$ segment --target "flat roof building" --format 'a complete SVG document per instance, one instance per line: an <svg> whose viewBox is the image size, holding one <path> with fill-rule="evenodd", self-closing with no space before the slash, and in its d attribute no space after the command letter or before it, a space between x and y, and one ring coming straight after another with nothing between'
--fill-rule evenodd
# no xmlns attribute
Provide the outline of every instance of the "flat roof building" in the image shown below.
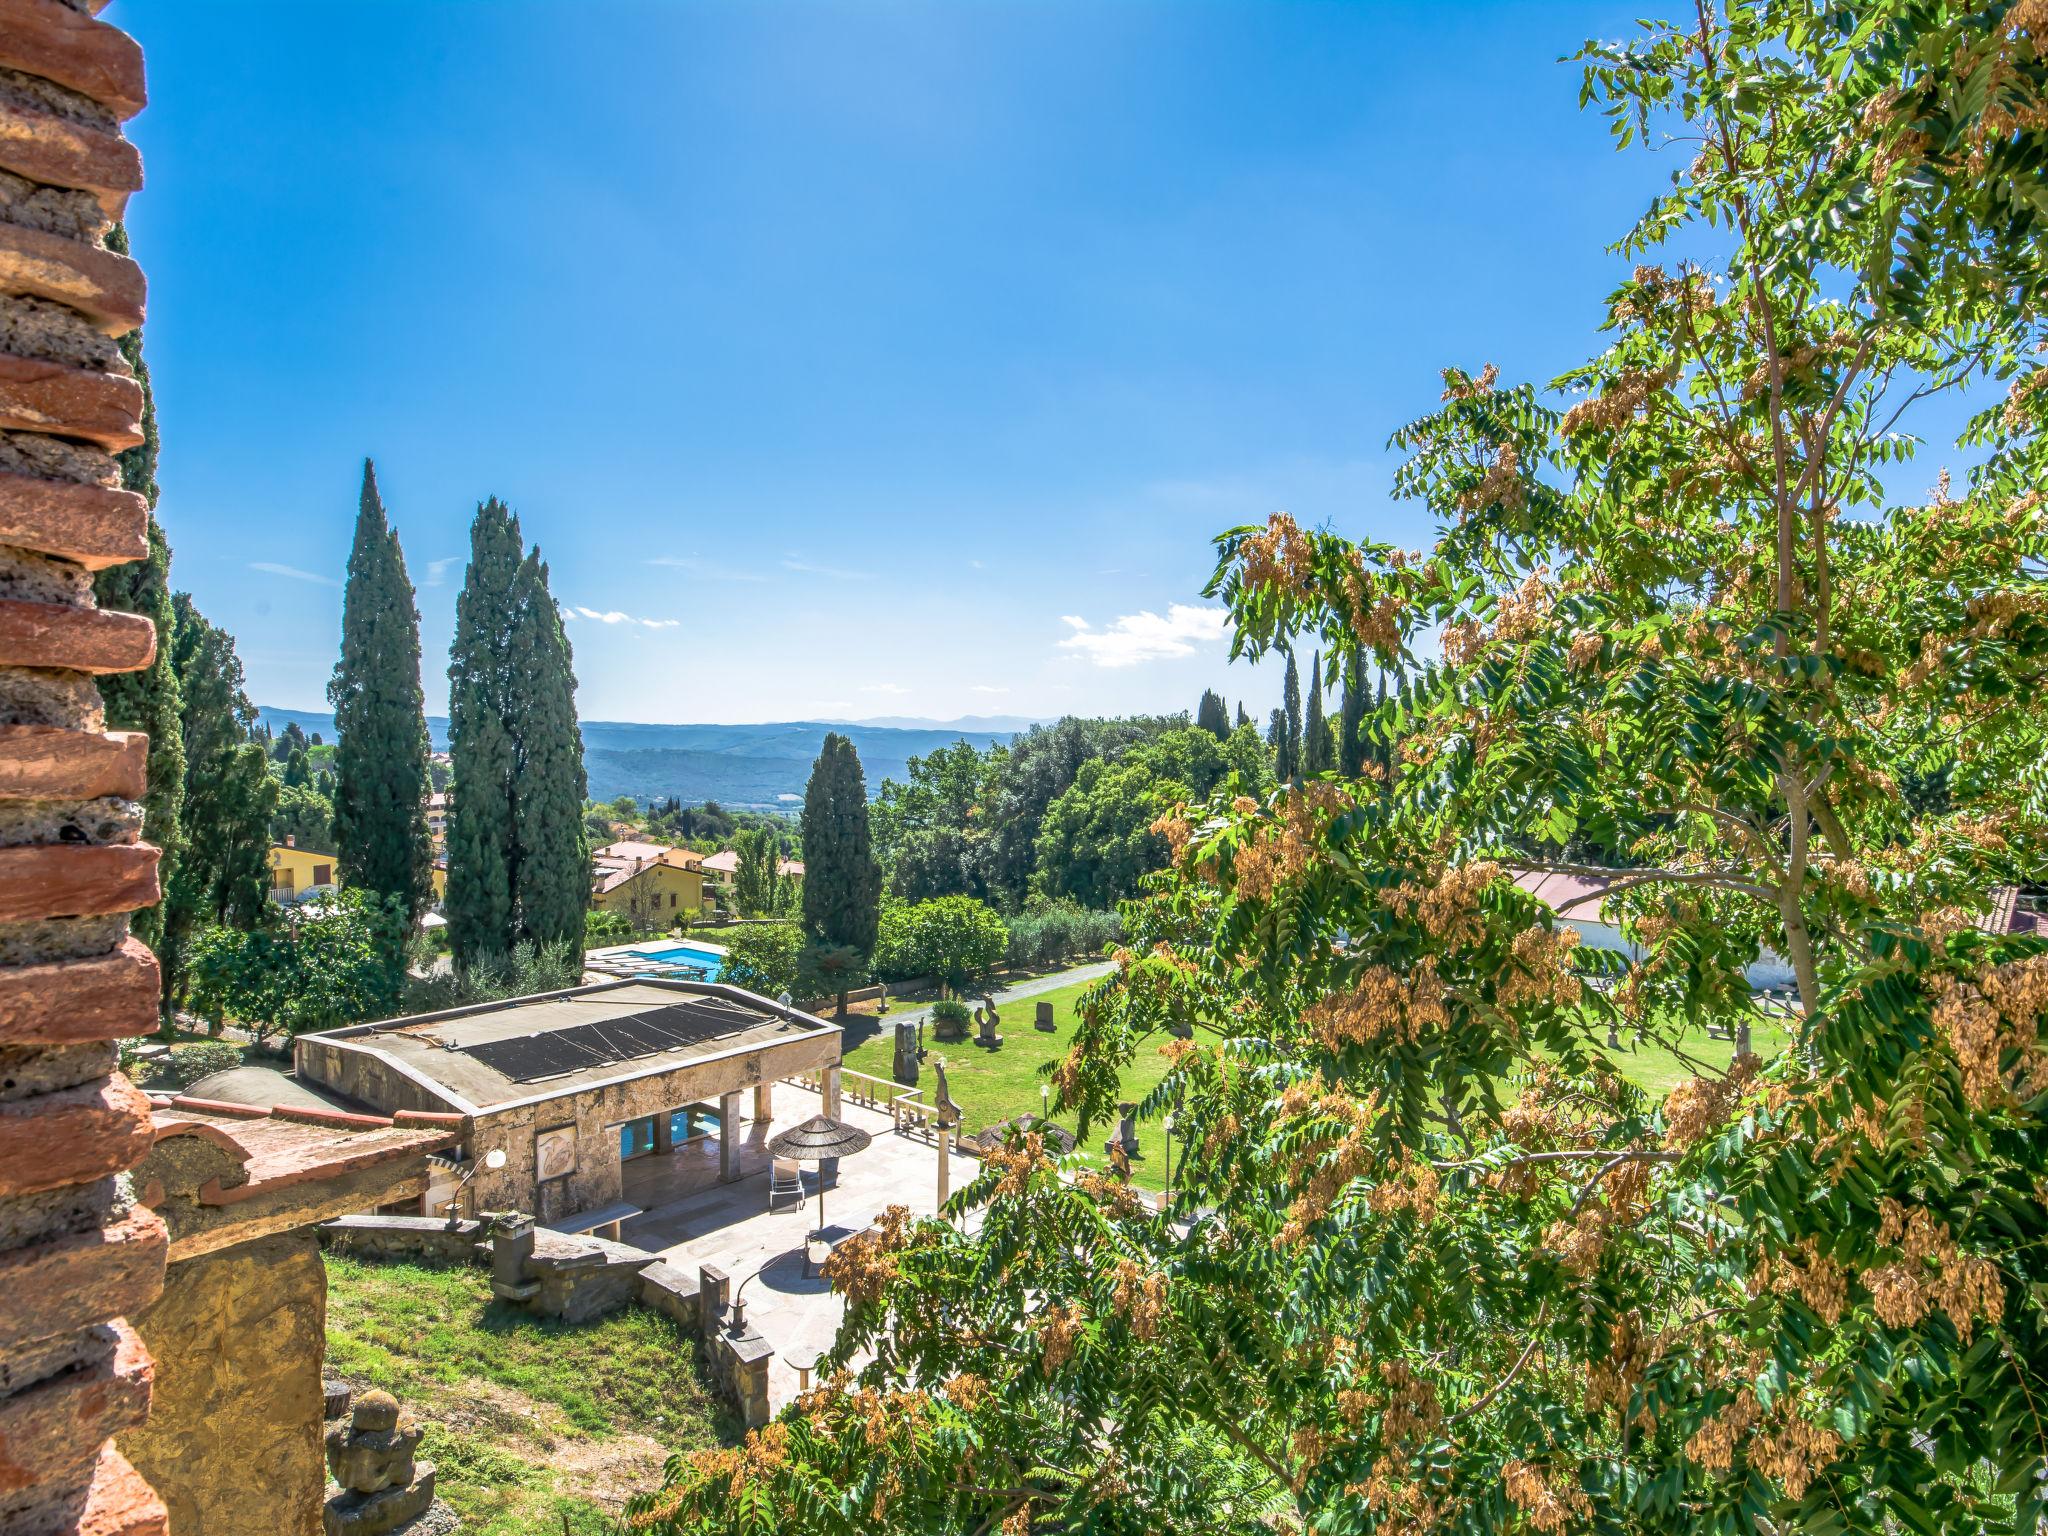
<svg viewBox="0 0 2048 1536"><path fill-rule="evenodd" d="M711 983L626 979L541 995L298 1037L294 1046L296 1076L388 1114L402 1109L448 1112L464 1116L466 1161L476 1170L463 1207L530 1211L543 1224L575 1225L577 1217L631 1200L638 1190L659 1188L667 1198L692 1184L734 1180L758 1170L745 1123L768 1124L776 1081L815 1072L827 1082L827 1102L837 1097L841 1043L839 1027L738 988ZM485 1169L481 1162L493 1149L506 1152L504 1168Z"/></svg>

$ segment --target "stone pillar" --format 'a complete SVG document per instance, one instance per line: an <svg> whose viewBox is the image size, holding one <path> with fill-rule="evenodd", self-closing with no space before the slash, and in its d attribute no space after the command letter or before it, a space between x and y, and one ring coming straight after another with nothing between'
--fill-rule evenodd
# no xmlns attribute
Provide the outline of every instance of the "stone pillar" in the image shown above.
<svg viewBox="0 0 2048 1536"><path fill-rule="evenodd" d="M937 1157L937 1178L936 1191L938 1208L942 1209L949 1197L950 1189L950 1143L953 1132L951 1126L941 1123L938 1128L936 1137Z"/></svg>
<svg viewBox="0 0 2048 1536"><path fill-rule="evenodd" d="M149 741L139 733L109 730L95 677L149 667L158 645L149 619L95 607L94 573L148 556L148 503L123 487L114 454L141 443L142 390L115 340L142 324L145 283L137 263L104 242L141 180L140 158L118 127L146 103L141 49L123 32L60 0L0 0L0 65L22 77L9 91L0 168L23 183L0 220L0 303L10 339L0 357L0 427L8 449L0 482L0 801L9 802L0 845L0 1034L8 1087L0 1127L0 1530L50 1536L84 1530L160 1536L168 1519L154 1491L109 1442L146 1418L154 1370L146 1346L127 1320L161 1292L167 1246L164 1225L118 1181L153 1145L148 1102L116 1068L116 1039L153 1030L159 981L153 954L128 934L128 914L158 901L157 850L143 841L135 802L144 795Z"/></svg>
<svg viewBox="0 0 2048 1536"><path fill-rule="evenodd" d="M841 1064L835 1063L824 1069L822 1076L822 1113L831 1118L838 1118L841 1112L842 1069Z"/></svg>
<svg viewBox="0 0 2048 1536"><path fill-rule="evenodd" d="M736 1091L724 1095L719 1099L720 1182L733 1182L738 1176L738 1151L737 1124L740 1102L740 1093Z"/></svg>
<svg viewBox="0 0 2048 1536"><path fill-rule="evenodd" d="M773 1081L764 1081L753 1088L753 1120L765 1125L772 1121L774 1086Z"/></svg>
<svg viewBox="0 0 2048 1536"><path fill-rule="evenodd" d="M672 1116L672 1111L665 1109L658 1112L654 1117L654 1134L655 1152L663 1154L674 1151L674 1138Z"/></svg>

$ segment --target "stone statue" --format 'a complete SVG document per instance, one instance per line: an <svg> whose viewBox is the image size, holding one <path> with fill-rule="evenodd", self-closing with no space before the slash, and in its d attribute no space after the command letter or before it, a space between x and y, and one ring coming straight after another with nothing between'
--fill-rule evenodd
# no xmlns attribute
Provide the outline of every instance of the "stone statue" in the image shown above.
<svg viewBox="0 0 2048 1536"><path fill-rule="evenodd" d="M327 1462L340 1490L328 1499L323 1512L326 1536L379 1536L403 1530L434 1502L434 1464L414 1461L422 1430L389 1393L372 1390L357 1398L350 1418L333 1422L325 1436Z"/></svg>
<svg viewBox="0 0 2048 1536"><path fill-rule="evenodd" d="M1000 1019L992 996L984 995L980 1007L976 1009L974 1016L979 1031L977 1041L980 1045L991 1048L999 1047L1002 1043L1002 1036L996 1031Z"/></svg>
<svg viewBox="0 0 2048 1536"><path fill-rule="evenodd" d="M894 1026L894 1055L892 1073L895 1081L906 1086L915 1086L919 1079L918 1027L914 1019L897 1020Z"/></svg>
<svg viewBox="0 0 2048 1536"><path fill-rule="evenodd" d="M963 1117L960 1108L952 1099L949 1092L943 1061L935 1060L933 1064L936 1080L934 1096L934 1106L943 1125L950 1126L958 1125Z"/></svg>

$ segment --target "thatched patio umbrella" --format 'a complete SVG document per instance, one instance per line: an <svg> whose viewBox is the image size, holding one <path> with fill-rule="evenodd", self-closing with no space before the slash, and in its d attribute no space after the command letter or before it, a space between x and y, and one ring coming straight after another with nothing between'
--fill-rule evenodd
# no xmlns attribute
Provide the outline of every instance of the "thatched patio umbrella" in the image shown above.
<svg viewBox="0 0 2048 1536"><path fill-rule="evenodd" d="M767 1146L771 1156L791 1159L800 1162L820 1162L865 1151L873 1140L869 1133L825 1115L820 1114L771 1138ZM821 1239L825 1230L824 1201L824 1184L821 1172L819 1183L819 1217L817 1233ZM805 1268L808 1274L809 1256L807 1243Z"/></svg>

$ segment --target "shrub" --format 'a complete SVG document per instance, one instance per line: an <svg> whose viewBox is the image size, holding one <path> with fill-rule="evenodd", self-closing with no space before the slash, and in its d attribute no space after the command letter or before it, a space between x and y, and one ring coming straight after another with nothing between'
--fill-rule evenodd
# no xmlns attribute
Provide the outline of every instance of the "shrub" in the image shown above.
<svg viewBox="0 0 2048 1536"><path fill-rule="evenodd" d="M1116 912L1088 909L1067 899L1037 901L1009 920L1008 963L1017 967L1055 964L1070 957L1098 955L1121 936L1122 924Z"/></svg>
<svg viewBox="0 0 2048 1536"><path fill-rule="evenodd" d="M208 1040L174 1046L168 1054L168 1061L159 1069L158 1076L181 1089L217 1072L228 1070L242 1064L242 1052L239 1046L227 1040Z"/></svg>
<svg viewBox="0 0 2048 1536"><path fill-rule="evenodd" d="M720 980L770 997L797 990L803 941L794 923L751 924L721 933L718 940L730 953L720 972Z"/></svg>
<svg viewBox="0 0 2048 1536"><path fill-rule="evenodd" d="M278 1032L290 1035L388 1016L398 1010L404 990L407 923L401 902L362 891L344 890L325 900L319 913L246 931L215 927L196 936L189 949L190 1001L194 1010L215 1024L231 1019L249 1029L258 1041Z"/></svg>
<svg viewBox="0 0 2048 1536"><path fill-rule="evenodd" d="M538 947L523 941L507 956L476 962L465 970L412 979L407 986L404 1007L408 1013L427 1013L474 1004L567 989L579 985L582 978L581 949L574 945L561 943Z"/></svg>
<svg viewBox="0 0 2048 1536"><path fill-rule="evenodd" d="M603 947L629 941L633 936L633 927L624 914L615 911L592 909L585 912L585 948Z"/></svg>
<svg viewBox="0 0 2048 1536"><path fill-rule="evenodd" d="M982 902L966 896L948 896L914 904L893 906L882 913L873 965L878 975L891 979L933 976L949 987L959 987L992 971L1003 959L1009 944L1009 930L1001 918Z"/></svg>
<svg viewBox="0 0 2048 1536"><path fill-rule="evenodd" d="M942 999L932 1004L928 1015L934 1024L943 1023L955 1024L964 1027L971 1019L971 1010L965 1002L955 999Z"/></svg>

